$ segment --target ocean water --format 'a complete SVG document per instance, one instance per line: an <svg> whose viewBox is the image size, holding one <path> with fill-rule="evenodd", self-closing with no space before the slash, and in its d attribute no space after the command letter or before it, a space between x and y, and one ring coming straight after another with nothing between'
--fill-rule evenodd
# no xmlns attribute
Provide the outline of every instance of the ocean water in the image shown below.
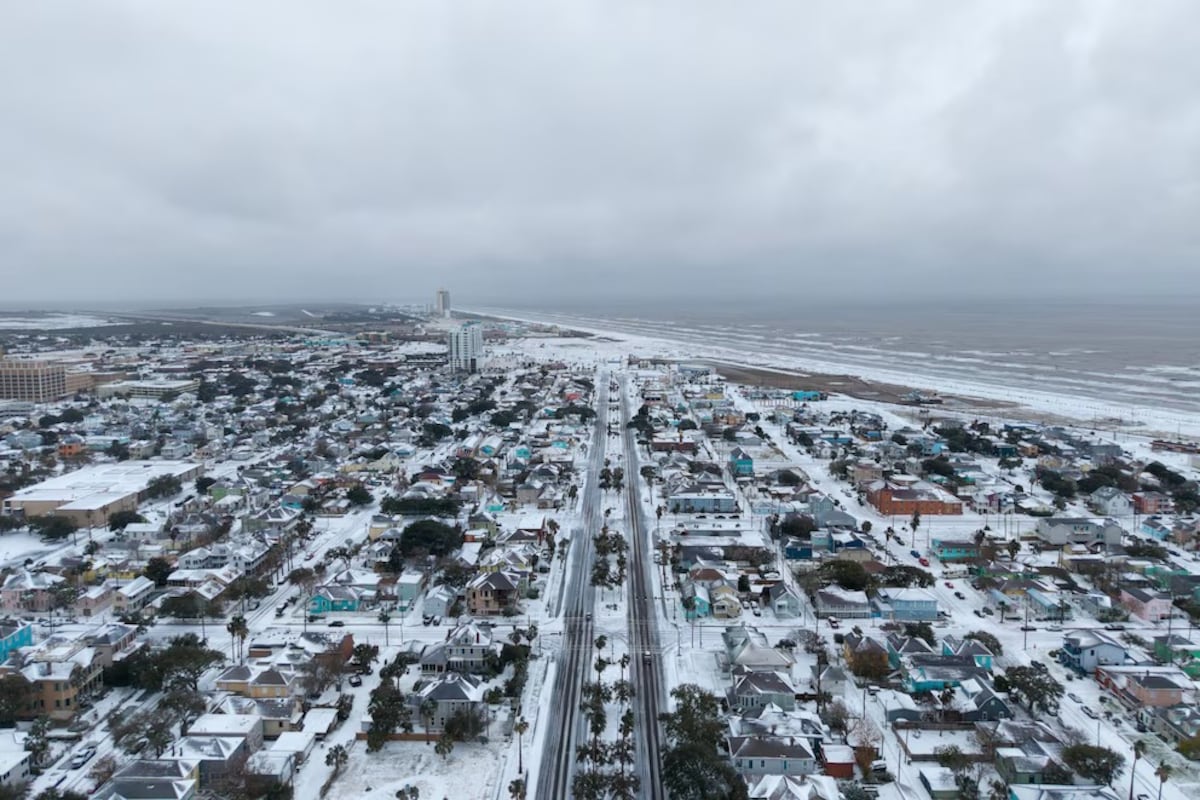
<svg viewBox="0 0 1200 800"><path fill-rule="evenodd" d="M707 308L656 306L605 308L538 308L537 316L551 321L695 344L732 348L756 355L811 363L814 369L840 365L850 373L856 369L886 372L1099 399L1112 404L1200 413L1200 303L1170 302L993 302L985 305L968 300L956 303L875 305L802 304L784 308L741 303ZM535 308L509 309L513 314L535 312Z"/></svg>

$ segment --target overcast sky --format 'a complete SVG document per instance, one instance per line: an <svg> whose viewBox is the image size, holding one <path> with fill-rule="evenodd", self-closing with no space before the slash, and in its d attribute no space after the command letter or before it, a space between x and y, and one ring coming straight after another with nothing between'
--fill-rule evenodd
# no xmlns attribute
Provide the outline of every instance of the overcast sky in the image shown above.
<svg viewBox="0 0 1200 800"><path fill-rule="evenodd" d="M1200 4L1196 0L832 2L414 1L142 2L37 0L0 5L0 294L6 302L149 302L427 299L443 284L461 305L500 305L528 295L554 300L737 295L885 297L910 293L1051 292L1195 294L1200 258Z"/></svg>

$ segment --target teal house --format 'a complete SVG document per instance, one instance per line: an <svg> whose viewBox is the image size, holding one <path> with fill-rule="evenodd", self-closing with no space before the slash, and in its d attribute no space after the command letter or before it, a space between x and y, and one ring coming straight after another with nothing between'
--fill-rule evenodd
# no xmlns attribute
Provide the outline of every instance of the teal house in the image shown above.
<svg viewBox="0 0 1200 800"><path fill-rule="evenodd" d="M0 623L0 663L6 661L11 652L22 647L31 646L33 642L32 626L28 624L4 621Z"/></svg>
<svg viewBox="0 0 1200 800"><path fill-rule="evenodd" d="M702 584L687 582L681 588L681 592L684 602L684 617L689 620L711 616L712 611L708 588Z"/></svg>
<svg viewBox="0 0 1200 800"><path fill-rule="evenodd" d="M930 542L930 552L939 560L943 562L950 562L973 561L980 558L980 546L973 541L964 539L952 540L933 538Z"/></svg>
<svg viewBox="0 0 1200 800"><path fill-rule="evenodd" d="M332 612L351 612L358 611L362 603L360 593L351 587L333 586L321 586L309 600L309 610L311 614L320 614Z"/></svg>
<svg viewBox="0 0 1200 800"><path fill-rule="evenodd" d="M735 447L730 454L729 459L729 467L731 474L735 477L748 477L753 476L754 469L753 460L748 453L740 447Z"/></svg>

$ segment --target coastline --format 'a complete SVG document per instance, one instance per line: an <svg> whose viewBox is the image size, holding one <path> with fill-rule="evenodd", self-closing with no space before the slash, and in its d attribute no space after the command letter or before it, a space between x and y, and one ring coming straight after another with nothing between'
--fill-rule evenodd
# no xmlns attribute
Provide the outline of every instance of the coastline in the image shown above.
<svg viewBox="0 0 1200 800"><path fill-rule="evenodd" d="M1019 407L1015 403L963 396L937 394L942 403L923 405L905 402L906 396L919 391L918 387L871 380L851 374L814 373L751 365L712 359L700 359L700 363L712 365L720 375L731 382L756 386L766 386L788 390L810 390L843 395L857 399L918 408L957 410L994 410Z"/></svg>
<svg viewBox="0 0 1200 800"><path fill-rule="evenodd" d="M710 364L731 379L785 388L809 388L909 409L923 408L956 414L1074 426L1150 438L1200 438L1200 415L1152 406L1042 390L1033 386L999 386L883 369L868 370L842 364L796 358L789 361L724 345L626 333L561 319L550 319L528 313L499 310L469 310L473 317L538 324L586 337L591 341L625 347L624 356L638 355L647 359ZM903 402L903 396L914 389L943 399L943 405L918 406Z"/></svg>

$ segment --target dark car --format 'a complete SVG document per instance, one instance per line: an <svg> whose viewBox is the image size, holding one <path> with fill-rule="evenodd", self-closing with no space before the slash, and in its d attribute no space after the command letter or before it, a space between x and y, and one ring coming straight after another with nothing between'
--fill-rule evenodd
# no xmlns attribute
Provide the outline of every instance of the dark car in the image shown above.
<svg viewBox="0 0 1200 800"><path fill-rule="evenodd" d="M353 687L360 687L363 682L361 676L357 675L351 675L348 681L349 685Z"/></svg>
<svg viewBox="0 0 1200 800"><path fill-rule="evenodd" d="M344 620L334 620L329 623L329 627L344 627L346 624Z"/></svg>

